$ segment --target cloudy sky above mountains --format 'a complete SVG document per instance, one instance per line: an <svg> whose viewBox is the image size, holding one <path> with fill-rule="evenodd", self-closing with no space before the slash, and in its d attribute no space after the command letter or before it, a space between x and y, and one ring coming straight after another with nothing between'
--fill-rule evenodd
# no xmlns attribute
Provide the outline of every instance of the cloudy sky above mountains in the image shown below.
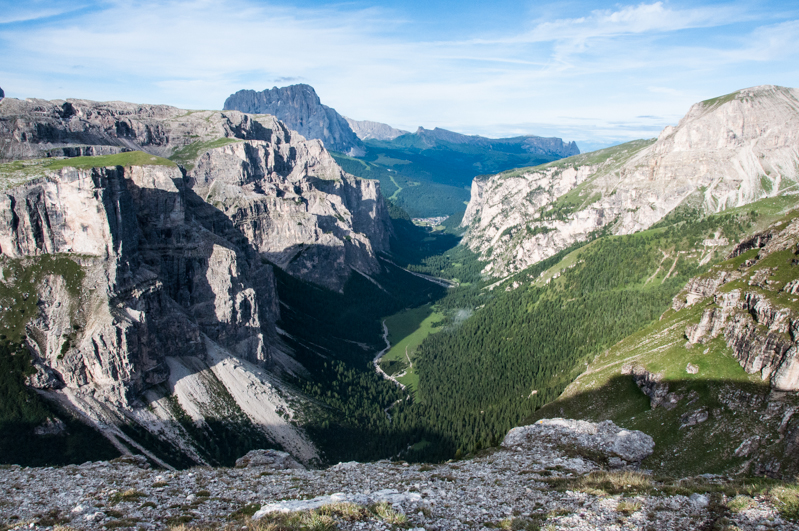
<svg viewBox="0 0 799 531"><path fill-rule="evenodd" d="M245 87L258 90L297 83L313 85L323 102L349 117L383 122L405 129L442 127L460 132L498 137L520 134L552 135L578 141L583 150L630 139L654 137L666 124L675 124L694 102L762 83L799 87L799 5L779 2L668 2L607 4L579 1L542 2L499 0L492 2L427 0L368 2L217 0L85 0L0 0L0 85L9 97L78 98L169 104L186 108L218 109L229 94Z"/></svg>

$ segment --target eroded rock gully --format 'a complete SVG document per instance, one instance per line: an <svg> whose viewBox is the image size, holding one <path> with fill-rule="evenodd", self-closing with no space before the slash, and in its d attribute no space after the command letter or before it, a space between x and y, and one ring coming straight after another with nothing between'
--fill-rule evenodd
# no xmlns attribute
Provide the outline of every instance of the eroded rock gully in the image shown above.
<svg viewBox="0 0 799 531"><path fill-rule="evenodd" d="M80 286L66 286L61 274L47 274L35 288L39 303L27 326L25 342L34 355L35 372L29 383L105 433L123 453L146 451L119 426L132 423L173 444L199 465L209 461L176 419L185 415L201 427L207 418L236 419L253 426L303 462L313 462L319 454L297 425L303 397L280 382L282 375L302 375L304 370L281 340L275 325L281 310L272 263L302 279L339 291L353 272L371 276L382 270L376 253L387 250L392 227L377 181L358 179L342 171L319 140L306 140L271 116L252 116L239 112L185 111L165 106L80 101L4 100L0 104L0 158L17 160L2 167L9 175L0 194L0 254L5 263L12 260L33 268L45 256L67 257L81 267ZM125 153L140 149L152 157L80 160L49 169L47 158ZM2 281L10 285L18 280L6 274ZM128 165L105 160L136 160ZM179 166L158 157L172 157Z"/></svg>

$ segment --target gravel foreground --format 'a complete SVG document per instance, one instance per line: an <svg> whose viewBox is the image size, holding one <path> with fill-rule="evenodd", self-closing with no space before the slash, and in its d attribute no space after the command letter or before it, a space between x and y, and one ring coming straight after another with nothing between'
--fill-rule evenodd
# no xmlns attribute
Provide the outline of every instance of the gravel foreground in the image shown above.
<svg viewBox="0 0 799 531"><path fill-rule="evenodd" d="M373 463L341 463L325 470L286 469L250 465L244 468L193 468L182 472L150 469L140 456L54 468L0 467L0 529L423 530L478 529L602 530L795 530L799 488L760 479L751 484L719 475L664 481L629 466L603 471L595 462L601 455L593 453L593 460L575 454L580 445L557 445L539 432L472 459L433 466L383 461ZM759 480L768 488L753 486Z"/></svg>

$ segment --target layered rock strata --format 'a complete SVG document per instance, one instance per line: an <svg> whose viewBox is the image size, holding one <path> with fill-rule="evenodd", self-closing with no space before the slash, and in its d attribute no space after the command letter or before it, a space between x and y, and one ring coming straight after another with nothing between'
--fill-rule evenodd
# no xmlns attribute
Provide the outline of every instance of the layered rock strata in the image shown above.
<svg viewBox="0 0 799 531"><path fill-rule="evenodd" d="M743 368L750 374L758 373L778 391L799 391L799 318L791 307L796 280L780 281L771 278L778 270L790 270L795 267L792 257L799 241L799 220L795 219L786 226L774 227L736 246L731 254L730 259L752 249L758 249L756 257L743 262L737 270L714 272L691 280L683 291L675 297L672 307L677 310L709 300L698 323L687 326L685 334L689 344L705 343L722 335ZM790 252L785 264L772 267L763 267L761 263L774 253L784 253ZM736 280L745 286L726 290L726 284Z"/></svg>
<svg viewBox="0 0 799 531"><path fill-rule="evenodd" d="M45 267L47 256L79 265L79 285L69 285L63 272L55 269L35 284L36 314L28 317L24 340L33 354L36 370L29 383L102 430L122 452L146 450L120 427L132 423L173 444L196 463L208 460L177 420L186 417L202 427L208 418L235 420L255 428L303 462L314 462L319 454L295 423L302 398L280 381L282 374L303 375L304 369L280 341L275 324L281 312L272 263L298 277L340 291L353 271L369 276L381 270L375 253L388 249L390 221L376 181L361 180L343 172L318 140L306 140L271 116L252 117L239 112L189 112L169 107L81 101L3 100L0 104L0 155L17 160L0 165L4 187L0 199L0 254L8 272L2 282L13 287L23 280L11 274L11 263L32 271ZM14 309L19 301L7 300L2 306ZM153 461L165 465L156 455L148 454Z"/></svg>
<svg viewBox="0 0 799 531"><path fill-rule="evenodd" d="M799 176L799 90L772 86L761 86L695 104L677 126L665 128L656 140L634 142L524 170L516 170L474 180L471 199L462 226L469 226L466 243L487 262L485 273L501 276L521 270L603 229L615 234L628 234L648 228L678 207L712 213L792 190Z"/></svg>

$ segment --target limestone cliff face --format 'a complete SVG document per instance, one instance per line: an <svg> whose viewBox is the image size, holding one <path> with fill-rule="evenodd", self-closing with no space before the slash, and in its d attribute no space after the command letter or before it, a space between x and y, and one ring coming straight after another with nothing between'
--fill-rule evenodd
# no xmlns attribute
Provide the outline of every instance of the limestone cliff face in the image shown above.
<svg viewBox="0 0 799 531"><path fill-rule="evenodd" d="M299 277L340 291L353 270L368 276L381 270L375 252L387 250L391 224L376 181L361 180L343 172L318 140L306 140L271 116L254 117L238 112L189 112L169 107L115 103L18 101L0 101L0 148L7 163L0 165L4 185L0 195L0 265L6 286L18 285L12 264L21 264L24 271L41 270L48 256L79 264L79 285L69 285L63 273L49 270L35 286L36 314L28 317L23 339L34 356L35 373L29 383L101 429L121 450L147 451L120 426L134 424L171 443L197 463L211 462L178 420L186 417L208 430L208 419L235 419L255 428L307 464L319 458L315 447L293 421L301 420L297 406L305 400L281 381L283 374L303 375L304 369L280 340L275 325L281 312L272 263ZM14 299L2 304L14 308ZM72 155L95 158L68 159Z"/></svg>
<svg viewBox="0 0 799 531"><path fill-rule="evenodd" d="M187 173L186 185L193 193L188 196L210 204L228 217L231 227L249 240L246 247L301 277L337 290L341 289L353 268L367 275L380 268L374 253L387 250L392 225L377 182L352 177L341 170L319 140L307 140L289 129L273 116L252 116L240 112L186 111L166 106L133 104L118 102L103 103L80 100L56 101L5 99L0 104L0 159L13 160L49 157L110 155L132 150L168 157L181 165ZM214 209L208 209L211 218L218 214Z"/></svg>
<svg viewBox="0 0 799 531"><path fill-rule="evenodd" d="M525 170L515 170L496 175L473 185L473 194L463 224L470 227L465 241L489 263L485 272L497 276L512 273L550 256L575 242L585 240L592 232L606 228L615 234L627 234L648 228L680 205L695 207L707 212L715 212L778 194L794 185L799 177L799 90L770 86L761 86L695 104L676 127L667 126L656 141L638 141Z"/></svg>
<svg viewBox="0 0 799 531"><path fill-rule="evenodd" d="M743 368L750 374L758 373L778 391L799 391L799 317L791 307L798 282L794 280L785 281L776 280L786 276L779 272L796 267L790 258L784 258L779 265L770 267L762 265L765 259L776 252L793 256L799 242L799 219L783 227L774 227L736 246L730 257L738 256L742 250L759 249L756 257L747 260L736 270L714 272L694 279L675 297L672 307L677 310L702 303L706 304L699 322L688 326L684 332L690 344L704 343L722 335ZM746 287L727 288L733 286L743 283Z"/></svg>
<svg viewBox="0 0 799 531"><path fill-rule="evenodd" d="M0 231L0 247L6 260L23 260L32 268L47 254L69 257L80 265L84 277L78 291L69 291L62 276L50 274L37 287L38 313L28 322L25 341L33 354L37 372L29 382L98 426L123 449L137 447L116 425L136 423L173 442L198 462L205 462L178 427L170 396L175 398L185 412L205 411L194 419L199 423L220 413L217 403L220 392L239 409L244 409L246 396L225 384L215 372L228 363L244 364L257 374L257 367L267 367L274 375L298 369L279 343L274 324L278 317L277 295L272 267L250 259L242 239L233 242L199 222L207 205L193 200L180 170L176 167L138 166L81 169L66 168L6 192ZM259 407L276 417L268 422L254 414L248 417L272 439L308 462L317 455L300 430L292 426L276 411L289 410L284 399L260 400ZM251 385L273 389L280 386L265 373ZM199 379L191 393L184 391L185 380Z"/></svg>
<svg viewBox="0 0 799 531"><path fill-rule="evenodd" d="M346 119L337 113L334 109L322 104L313 87L305 84L298 84L280 88L276 87L259 92L251 90L241 90L228 97L224 103L224 110L237 110L254 114L272 114L307 138L321 140L328 149L348 153L362 153L362 143L350 127Z"/></svg>
<svg viewBox="0 0 799 531"><path fill-rule="evenodd" d="M296 276L340 291L353 269L368 275L380 271L375 252L387 251L391 228L385 204L380 195L377 182L358 179L343 172L318 141L310 141L296 147L288 143L274 144L263 141L249 141L211 150L198 159L196 167L187 174L192 192L216 208L208 212L215 216L221 211L230 221L229 230L245 237L253 251Z"/></svg>

